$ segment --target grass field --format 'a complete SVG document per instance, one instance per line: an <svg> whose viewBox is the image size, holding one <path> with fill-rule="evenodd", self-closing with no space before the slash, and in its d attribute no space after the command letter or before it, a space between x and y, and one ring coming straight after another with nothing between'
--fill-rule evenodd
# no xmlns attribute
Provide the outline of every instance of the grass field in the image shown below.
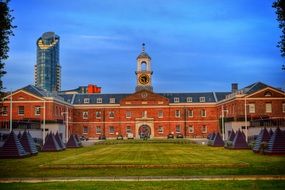
<svg viewBox="0 0 285 190"><path fill-rule="evenodd" d="M285 185L285 181L192 181L182 182L172 181L170 182L85 182L53 183L40 183L36 184L24 183L0 184L0 189L18 190L20 189L39 190L49 190L54 189L59 190L66 189L70 190L79 189L89 190L93 189L104 190L127 190L131 189L138 190L142 189L151 190L190 190L220 190L221 188L225 190L257 190L261 189L272 190L272 189L279 190L283 190Z"/></svg>
<svg viewBox="0 0 285 190"><path fill-rule="evenodd" d="M153 176L166 176L175 175L179 176L190 175L246 175L255 174L259 175L268 174L285 174L285 156L267 156L256 154L249 150L227 150L223 148L215 148L201 145L191 144L157 143L135 143L128 144L98 145L76 149L70 149L60 152L41 152L36 156L30 157L23 159L5 159L0 160L0 166L1 170L0 175L1 178L18 177L54 177L61 176L65 177L72 176Z"/></svg>

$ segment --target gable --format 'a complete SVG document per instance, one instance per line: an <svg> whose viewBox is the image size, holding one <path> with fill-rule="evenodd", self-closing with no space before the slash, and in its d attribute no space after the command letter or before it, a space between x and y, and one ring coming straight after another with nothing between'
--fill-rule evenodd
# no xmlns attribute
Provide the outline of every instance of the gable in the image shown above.
<svg viewBox="0 0 285 190"><path fill-rule="evenodd" d="M126 97L121 100L120 104L123 105L167 105L169 104L169 100L166 98L160 95L146 90L142 90L142 91L137 92Z"/></svg>
<svg viewBox="0 0 285 190"><path fill-rule="evenodd" d="M15 101L42 101L44 100L40 97L34 95L23 90L18 90L20 91L17 91L13 93L12 94L12 100ZM9 95L5 98L10 98L11 95Z"/></svg>
<svg viewBox="0 0 285 190"><path fill-rule="evenodd" d="M276 89L269 87L268 86L267 88L260 90L246 97L255 98L269 98L267 99L273 98L277 98L281 97L284 98L285 94L285 93Z"/></svg>

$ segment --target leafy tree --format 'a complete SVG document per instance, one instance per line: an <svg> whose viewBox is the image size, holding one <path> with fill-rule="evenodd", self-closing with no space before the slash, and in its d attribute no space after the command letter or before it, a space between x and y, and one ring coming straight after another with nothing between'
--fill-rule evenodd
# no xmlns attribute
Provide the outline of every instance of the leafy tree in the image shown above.
<svg viewBox="0 0 285 190"><path fill-rule="evenodd" d="M282 32L281 39L278 43L277 47L279 47L281 52L281 56L284 57L285 57L285 0L277 0L273 3L272 7L275 8L275 12L277 15L277 19L279 22L279 28L280 28ZM285 65L284 66L283 64L282 69L285 70Z"/></svg>
<svg viewBox="0 0 285 190"><path fill-rule="evenodd" d="M4 69L5 64L4 60L7 60L9 56L8 57L9 45L9 37L14 35L12 29L16 28L16 26L12 25L12 21L14 20L14 16L13 18L10 13L12 12L8 6L8 4L10 0L0 0L0 106L1 108L2 98L4 95L3 88L4 90L2 78L6 73L6 72ZM1 109L0 111L1 113Z"/></svg>

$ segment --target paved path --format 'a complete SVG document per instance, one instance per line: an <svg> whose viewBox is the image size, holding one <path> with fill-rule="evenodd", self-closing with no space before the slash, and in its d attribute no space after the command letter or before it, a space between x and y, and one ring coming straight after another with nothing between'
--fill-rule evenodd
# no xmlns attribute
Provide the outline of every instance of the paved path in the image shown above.
<svg viewBox="0 0 285 190"><path fill-rule="evenodd" d="M31 183L54 182L63 182L86 181L197 181L202 180L206 181L235 180L285 180L285 175L228 175L224 176L124 176L102 177L58 177L36 178L2 178L0 179L0 183L12 183L16 182Z"/></svg>

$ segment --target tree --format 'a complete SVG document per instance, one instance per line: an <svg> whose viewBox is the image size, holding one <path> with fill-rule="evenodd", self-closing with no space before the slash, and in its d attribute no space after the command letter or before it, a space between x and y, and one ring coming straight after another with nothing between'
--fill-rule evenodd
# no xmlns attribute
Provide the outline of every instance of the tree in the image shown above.
<svg viewBox="0 0 285 190"><path fill-rule="evenodd" d="M281 39L278 43L277 47L280 48L281 56L284 57L285 57L285 0L275 0L277 1L273 2L272 7L276 9L275 12L277 15L277 19L279 23L279 27L281 30L282 34L281 37L280 35ZM285 65L284 66L283 64L282 69L285 70Z"/></svg>
<svg viewBox="0 0 285 190"><path fill-rule="evenodd" d="M16 28L16 26L12 25L12 21L14 20L14 17L11 16L12 9L11 11L8 5L8 4L10 0L0 0L0 94L1 92L0 97L4 96L3 95L3 88L4 90L2 78L6 73L6 72L4 69L5 63L4 61L8 59L9 43L9 38L10 36L14 36L12 29Z"/></svg>

